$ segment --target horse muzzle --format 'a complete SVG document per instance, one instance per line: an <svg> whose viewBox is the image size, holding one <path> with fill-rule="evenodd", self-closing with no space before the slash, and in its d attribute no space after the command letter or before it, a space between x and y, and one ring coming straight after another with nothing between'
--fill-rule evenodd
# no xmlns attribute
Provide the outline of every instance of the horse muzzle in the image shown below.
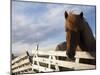
<svg viewBox="0 0 100 75"><path fill-rule="evenodd" d="M69 59L74 59L75 53L75 51L68 49L67 48L66 55L67 55Z"/></svg>

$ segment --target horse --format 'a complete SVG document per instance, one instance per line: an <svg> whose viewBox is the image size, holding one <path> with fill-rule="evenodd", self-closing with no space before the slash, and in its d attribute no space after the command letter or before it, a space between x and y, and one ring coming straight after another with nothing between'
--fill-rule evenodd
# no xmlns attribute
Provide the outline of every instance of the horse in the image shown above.
<svg viewBox="0 0 100 75"><path fill-rule="evenodd" d="M75 55L76 51L85 51L89 52L94 58L96 55L96 41L95 37L94 37L91 29L88 23L84 17L84 15L82 11L80 14L76 14L72 12L69 12L69 14L66 10L64 14L65 18L65 24L64 28L65 26L66 37L66 41L61 43L57 45L56 50L56 51L60 51L58 50L62 51L66 51L66 54L68 58L73 59Z"/></svg>

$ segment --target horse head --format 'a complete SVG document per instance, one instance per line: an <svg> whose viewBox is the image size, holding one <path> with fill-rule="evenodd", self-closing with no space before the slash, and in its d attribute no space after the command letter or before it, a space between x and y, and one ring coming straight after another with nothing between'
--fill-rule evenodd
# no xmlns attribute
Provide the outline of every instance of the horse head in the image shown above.
<svg viewBox="0 0 100 75"><path fill-rule="evenodd" d="M66 41L67 48L66 46L67 50L66 53L69 58L74 58L77 46L78 45L80 44L80 33L83 29L82 26L79 26L83 24L83 20L84 20L83 16L83 12L82 12L79 14L74 14L71 12L67 13L66 10L64 14L65 16L65 29L67 36L66 37L67 43Z"/></svg>

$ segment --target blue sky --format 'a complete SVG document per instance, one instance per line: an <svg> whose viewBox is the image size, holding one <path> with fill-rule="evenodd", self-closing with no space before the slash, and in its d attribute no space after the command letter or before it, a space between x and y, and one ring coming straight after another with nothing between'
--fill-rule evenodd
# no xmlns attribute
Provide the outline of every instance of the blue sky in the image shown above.
<svg viewBox="0 0 100 75"><path fill-rule="evenodd" d="M33 51L36 47L37 42L39 42L40 46L40 50L54 50L57 44L61 43L61 42L65 41L65 37L66 35L64 29L64 14L65 10L68 11L72 10L76 13L81 13L79 12L83 11L85 19L86 19L90 26L92 30L94 35L95 35L95 8L94 6L72 5L65 4L43 3L29 2L13 1L12 2L12 52L15 54L19 54L23 52L26 49L31 52L33 48Z"/></svg>

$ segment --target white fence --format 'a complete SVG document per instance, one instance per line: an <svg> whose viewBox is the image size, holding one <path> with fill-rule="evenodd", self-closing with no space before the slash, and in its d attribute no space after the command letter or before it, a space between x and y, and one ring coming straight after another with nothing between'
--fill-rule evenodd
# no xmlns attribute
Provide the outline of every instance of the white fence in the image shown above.
<svg viewBox="0 0 100 75"><path fill-rule="evenodd" d="M33 52L33 60L32 69L33 71L36 70L39 72L49 72L56 71L60 71L59 65L60 66L66 68L68 68L76 70L92 69L94 69L96 68L96 65L85 64L83 63L79 63L80 58L89 59L94 59L95 61L94 57L93 57L88 53L84 51L83 52L81 51L76 52L75 58L75 62L63 60L59 60L55 58L58 56L64 57L68 57L66 55L66 52L64 51L51 51L45 52L47 51L42 52L38 51L34 51L36 52ZM41 63L45 63L47 65L45 66L41 66L40 62ZM52 64L54 67L55 68L52 68Z"/></svg>
<svg viewBox="0 0 100 75"><path fill-rule="evenodd" d="M27 52L23 53L25 54L19 56L12 60L12 72L13 74L18 75L25 73L33 73L32 70L31 61L30 63L29 56L28 57Z"/></svg>

